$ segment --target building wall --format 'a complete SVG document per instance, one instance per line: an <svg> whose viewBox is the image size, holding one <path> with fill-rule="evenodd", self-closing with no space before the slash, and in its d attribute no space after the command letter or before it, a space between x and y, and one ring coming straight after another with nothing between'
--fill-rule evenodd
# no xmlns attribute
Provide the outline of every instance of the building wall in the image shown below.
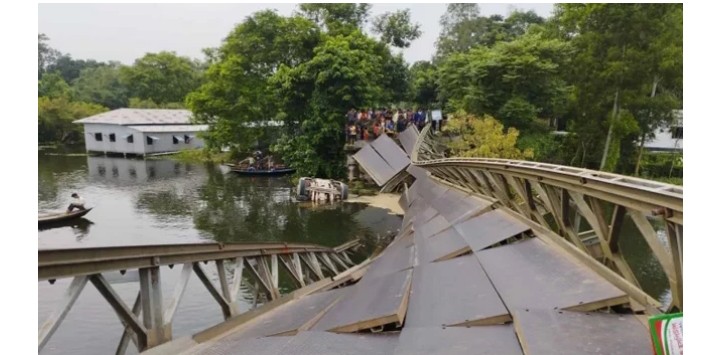
<svg viewBox="0 0 720 355"><path fill-rule="evenodd" d="M145 154L172 152L190 149L196 149L204 147L204 142L197 136L197 132L184 132L174 133L164 132L160 133L152 132L138 132L138 135L142 137L140 142L144 148ZM159 139L154 140L152 145L147 145L147 136L155 137ZM185 143L183 139L184 135L194 136L188 144ZM173 135L178 136L179 140L178 144L173 144ZM136 144L138 142L136 136Z"/></svg>
<svg viewBox="0 0 720 355"><path fill-rule="evenodd" d="M144 154L144 146L141 140L141 134L135 130L124 126L107 124L84 124L86 151L104 152L111 153L121 153ZM124 136L134 134L134 143L128 143ZM96 132L102 134L102 141L97 141L95 136ZM114 133L116 138L116 142L110 142L110 134Z"/></svg>
<svg viewBox="0 0 720 355"><path fill-rule="evenodd" d="M666 151L683 150L682 128L683 126L683 110L676 110L674 113L675 118L671 124L661 126L654 131L655 138L645 142L645 148L651 151ZM674 132L676 136L672 136Z"/></svg>
<svg viewBox="0 0 720 355"><path fill-rule="evenodd" d="M204 144L203 140L197 136L197 132L187 133L189 132L172 133L168 132L156 133L140 132L134 129L119 125L103 124L95 124L85 123L84 128L86 151L110 153L148 154L157 153L172 152L181 150L202 148ZM187 144L181 139L179 144L173 144L173 134L182 137L187 134L195 137ZM152 145L147 145L146 136L156 137ZM127 143L126 136L132 134L134 139L134 143ZM102 136L102 141L97 141L95 134L99 132ZM110 134L115 134L115 142L110 142Z"/></svg>
<svg viewBox="0 0 720 355"><path fill-rule="evenodd" d="M683 150L683 138L678 139L672 138L672 131L671 127L663 127L658 129L654 132L655 138L651 140L646 141L645 148L649 150Z"/></svg>

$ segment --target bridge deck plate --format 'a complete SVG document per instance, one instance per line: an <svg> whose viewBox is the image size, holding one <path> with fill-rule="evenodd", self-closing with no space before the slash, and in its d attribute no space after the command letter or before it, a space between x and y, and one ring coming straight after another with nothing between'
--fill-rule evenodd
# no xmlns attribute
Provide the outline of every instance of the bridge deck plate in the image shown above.
<svg viewBox="0 0 720 355"><path fill-rule="evenodd" d="M445 229L449 227L450 225L446 219L441 215L434 215L436 216L428 220L423 220L423 219L416 221L415 226L416 230L425 237L430 237Z"/></svg>
<svg viewBox="0 0 720 355"><path fill-rule="evenodd" d="M551 310L528 309L513 313L515 330L526 354L555 354L559 355L590 354L653 354L653 349L647 329L633 315L604 314Z"/></svg>
<svg viewBox="0 0 720 355"><path fill-rule="evenodd" d="M418 256L418 264L426 264L438 260L443 260L455 257L470 251L470 247L467 243L453 228L450 228L431 237L417 237L416 241Z"/></svg>
<svg viewBox="0 0 720 355"><path fill-rule="evenodd" d="M523 355L522 350L511 325L489 325L474 327L448 327L444 329L439 327L404 328L401 333L394 355L436 354L451 355Z"/></svg>
<svg viewBox="0 0 720 355"><path fill-rule="evenodd" d="M414 268L411 290L411 294L404 332L410 327L442 326L459 325L502 324L511 320L508 312L474 255L468 255L449 260L426 264Z"/></svg>
<svg viewBox="0 0 720 355"><path fill-rule="evenodd" d="M378 153L392 168L395 174L404 169L410 164L410 160L408 156L391 138L386 135L382 135L370 143L370 144Z"/></svg>
<svg viewBox="0 0 720 355"><path fill-rule="evenodd" d="M370 145L366 145L352 157L372 176L374 181L380 186L384 185L388 181L394 176L396 172Z"/></svg>
<svg viewBox="0 0 720 355"><path fill-rule="evenodd" d="M243 338L253 338L276 335L291 335L295 333L303 327L308 327L315 321L337 300L354 286L332 290L309 295L296 300L254 320L250 323L242 328L236 334L230 335L222 341L230 341Z"/></svg>
<svg viewBox="0 0 720 355"><path fill-rule="evenodd" d="M327 330L337 332L350 332L377 327L383 325L403 322L407 308L412 270L406 270L384 276L370 279L364 278L353 287L352 292L348 293L329 310L311 330Z"/></svg>
<svg viewBox="0 0 720 355"><path fill-rule="evenodd" d="M513 218L503 211L499 210L493 210L472 218L462 223L453 226L475 252L486 248L492 245L529 230L529 226Z"/></svg>
<svg viewBox="0 0 720 355"><path fill-rule="evenodd" d="M413 235L411 234L387 247L385 251L368 267L368 270L362 279L370 279L380 277L411 268L414 266L415 254L415 247L412 243Z"/></svg>
<svg viewBox="0 0 720 355"><path fill-rule="evenodd" d="M629 302L626 294L586 266L573 260L563 251L553 248L536 238L528 240L476 252L477 257L506 305L511 312L519 309L534 308L546 309L580 307L585 311Z"/></svg>

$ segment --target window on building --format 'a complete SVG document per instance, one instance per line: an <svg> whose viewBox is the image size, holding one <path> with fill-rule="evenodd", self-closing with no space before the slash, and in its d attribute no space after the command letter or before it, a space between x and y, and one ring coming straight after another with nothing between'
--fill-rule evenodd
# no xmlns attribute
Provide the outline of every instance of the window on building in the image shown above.
<svg viewBox="0 0 720 355"><path fill-rule="evenodd" d="M104 140L102 138L102 133L95 133L95 137L96 141L100 141Z"/></svg>
<svg viewBox="0 0 720 355"><path fill-rule="evenodd" d="M110 133L112 134L109 134L109 141L111 142L115 142L116 140L116 135L114 133Z"/></svg>
<svg viewBox="0 0 720 355"><path fill-rule="evenodd" d="M134 136L131 134L126 137L127 142L130 143L134 143Z"/></svg>
<svg viewBox="0 0 720 355"><path fill-rule="evenodd" d="M671 127L670 132L671 130L672 139L683 139L683 127L679 127L675 126L676 127Z"/></svg>
<svg viewBox="0 0 720 355"><path fill-rule="evenodd" d="M152 137L148 136L146 138L146 144L149 145L153 145L153 141Z"/></svg>
<svg viewBox="0 0 720 355"><path fill-rule="evenodd" d="M179 139L175 136L172 137L173 143L174 144L179 144Z"/></svg>

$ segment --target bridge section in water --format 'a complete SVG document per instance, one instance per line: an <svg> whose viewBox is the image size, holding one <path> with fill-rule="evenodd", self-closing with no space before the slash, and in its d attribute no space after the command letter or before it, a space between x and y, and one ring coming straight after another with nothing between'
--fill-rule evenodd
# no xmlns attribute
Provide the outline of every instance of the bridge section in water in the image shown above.
<svg viewBox="0 0 720 355"><path fill-rule="evenodd" d="M254 271L259 285L266 284L272 300L245 314L229 314L225 322L189 337L177 339L150 349L146 353L221 354L514 354L653 353L647 322L647 316L682 309L682 187L577 168L511 160L445 158L441 144L427 127L422 133L410 128L398 137L404 150L391 140L365 147L357 154L360 165L386 190L401 190L400 203L405 212L401 230L382 253L354 266L340 248L322 256L331 278L312 271L320 267L318 262L297 262L277 256L291 273L313 275L312 279L297 278L299 289L284 296L271 289L273 272ZM672 298L666 306L644 291L619 248L623 228L636 228L666 275ZM668 238L661 240L648 218L653 215L662 221ZM148 328L129 328L129 335ZM257 269L269 269L260 260ZM225 289L214 292L225 298ZM146 301L140 301L144 313Z"/></svg>

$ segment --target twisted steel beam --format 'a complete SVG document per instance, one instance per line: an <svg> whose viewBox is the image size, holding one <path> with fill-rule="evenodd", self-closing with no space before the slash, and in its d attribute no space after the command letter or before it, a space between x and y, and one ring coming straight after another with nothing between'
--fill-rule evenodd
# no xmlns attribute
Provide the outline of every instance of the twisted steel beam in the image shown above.
<svg viewBox="0 0 720 355"><path fill-rule="evenodd" d="M649 247L666 276L672 293L672 307L682 310L682 238L683 216L683 188L679 186L616 174L574 167L520 160L485 158L447 157L444 146L428 125L420 134L411 154L411 164L430 172L432 178L451 186L479 195L515 213L537 227L537 233L549 235L564 248L569 244L581 259L580 251L593 259L624 279L616 283L646 306L656 307L660 303L645 296L631 268L626 263L619 246L623 224L633 223ZM652 222L661 221L666 238L661 238ZM583 219L591 229L584 231L579 230ZM614 274L604 274L612 279Z"/></svg>

